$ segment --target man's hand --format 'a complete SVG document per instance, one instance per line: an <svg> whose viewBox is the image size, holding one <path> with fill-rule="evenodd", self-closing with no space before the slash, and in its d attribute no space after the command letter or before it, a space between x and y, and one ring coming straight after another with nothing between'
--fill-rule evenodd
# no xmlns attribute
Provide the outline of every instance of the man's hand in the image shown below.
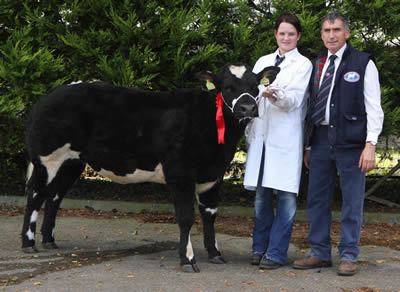
<svg viewBox="0 0 400 292"><path fill-rule="evenodd" d="M370 143L367 142L364 148L360 157L359 163L359 167L363 173L366 173L372 170L376 167L375 154L375 146Z"/></svg>
<svg viewBox="0 0 400 292"><path fill-rule="evenodd" d="M310 152L310 150L306 150L304 154L304 163L307 168L308 170L309 168Z"/></svg>

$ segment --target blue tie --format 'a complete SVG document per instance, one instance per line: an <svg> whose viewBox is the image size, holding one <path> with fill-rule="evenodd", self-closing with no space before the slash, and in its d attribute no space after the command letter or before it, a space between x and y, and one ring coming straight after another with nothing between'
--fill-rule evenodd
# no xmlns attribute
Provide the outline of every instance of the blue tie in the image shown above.
<svg viewBox="0 0 400 292"><path fill-rule="evenodd" d="M325 113L327 101L332 83L334 72L335 66L334 61L337 56L332 54L329 59L330 59L330 63L325 73L321 84L319 90L311 119L313 123L317 126L319 126L321 122L325 119Z"/></svg>
<svg viewBox="0 0 400 292"><path fill-rule="evenodd" d="M285 58L285 56L280 57L279 55L276 55L275 66L279 66L283 61Z"/></svg>

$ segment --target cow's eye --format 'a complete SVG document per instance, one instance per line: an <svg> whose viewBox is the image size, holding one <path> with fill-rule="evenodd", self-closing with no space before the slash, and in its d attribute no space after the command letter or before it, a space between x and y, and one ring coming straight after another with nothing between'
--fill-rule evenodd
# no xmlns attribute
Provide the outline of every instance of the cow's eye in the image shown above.
<svg viewBox="0 0 400 292"><path fill-rule="evenodd" d="M226 92L230 92L229 93L233 91L233 87L231 86L226 86L225 88L224 86L224 91Z"/></svg>

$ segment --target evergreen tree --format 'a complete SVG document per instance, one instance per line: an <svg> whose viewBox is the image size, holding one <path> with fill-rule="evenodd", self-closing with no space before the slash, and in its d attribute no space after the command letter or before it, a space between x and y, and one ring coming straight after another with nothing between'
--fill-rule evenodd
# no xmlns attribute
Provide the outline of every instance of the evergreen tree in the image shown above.
<svg viewBox="0 0 400 292"><path fill-rule="evenodd" d="M25 167L20 158L24 152L24 128L27 112L49 88L64 83L80 80L86 81L100 80L118 85L157 90L197 86L197 82L193 78L195 72L207 69L215 72L227 63L242 62L253 65L258 58L275 50L277 45L273 35L274 23L281 13L294 13L301 19L303 31L299 46L300 52L311 59L324 47L320 37L320 21L329 9L336 8L350 17L352 34L351 41L354 47L374 54L380 74L385 115L384 135L400 135L400 93L398 63L400 39L398 27L400 23L399 0L359 1L335 0L327 1L307 0L230 1L224 0L146 0L129 1L97 0L77 1L69 0L61 1L1 0L0 5L0 162L0 185L9 184L10 178L22 180Z"/></svg>

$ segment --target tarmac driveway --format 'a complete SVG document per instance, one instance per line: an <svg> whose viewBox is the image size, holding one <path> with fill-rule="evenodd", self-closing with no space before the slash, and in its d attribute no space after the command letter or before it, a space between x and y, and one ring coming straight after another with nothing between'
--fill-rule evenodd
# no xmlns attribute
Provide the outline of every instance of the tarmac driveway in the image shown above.
<svg viewBox="0 0 400 292"><path fill-rule="evenodd" d="M400 252L382 247L366 246L362 247L359 259L359 271L354 277L340 277L336 275L336 267L304 271L293 270L289 265L273 271L262 271L249 264L249 255L251 248L251 238L236 237L223 234L217 234L219 247L228 263L224 266L208 263L207 254L203 247L201 231L193 228L191 236L198 264L202 272L194 274L186 274L180 270L178 254L178 227L174 224L158 224L142 223L132 219L90 219L78 217L60 217L57 222L56 239L61 249L54 251L43 250L39 244L40 253L33 255L23 254L20 248L20 229L22 222L22 216L0 216L0 224L2 232L0 239L0 291L227 291L400 291ZM291 245L289 251L289 263L304 256L304 252ZM334 263L338 261L337 254L334 250Z"/></svg>

